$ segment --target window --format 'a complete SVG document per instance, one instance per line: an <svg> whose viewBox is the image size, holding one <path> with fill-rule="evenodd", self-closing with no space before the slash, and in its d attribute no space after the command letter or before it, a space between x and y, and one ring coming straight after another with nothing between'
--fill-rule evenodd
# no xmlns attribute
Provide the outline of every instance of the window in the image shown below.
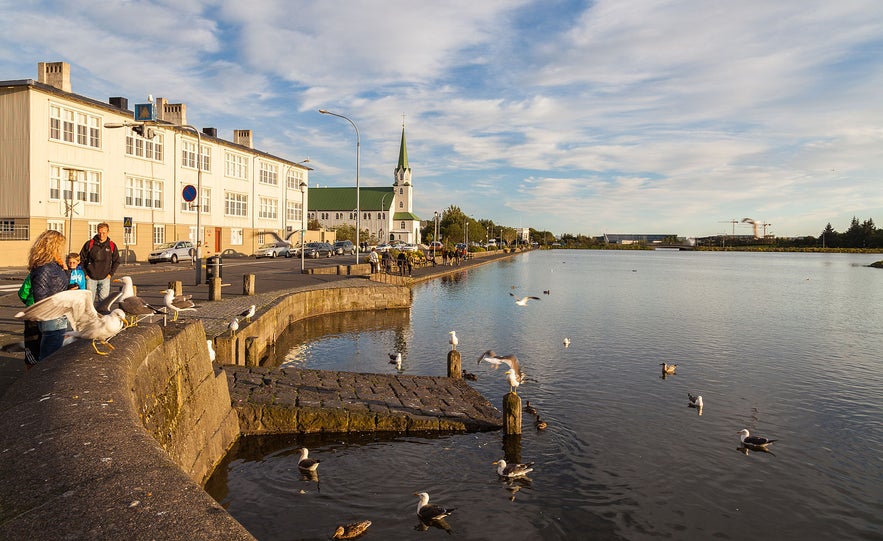
<svg viewBox="0 0 883 541"><path fill-rule="evenodd" d="M378 213L377 215L377 219L379 220L382 219L382 213Z"/></svg>
<svg viewBox="0 0 883 541"><path fill-rule="evenodd" d="M47 230L57 231L63 234L65 233L65 222L62 220L47 220Z"/></svg>
<svg viewBox="0 0 883 541"><path fill-rule="evenodd" d="M184 140L182 143L182 166L189 168L196 169L197 163L197 142ZM211 148L204 144L202 146L202 170L206 172L210 172L211 158Z"/></svg>
<svg viewBox="0 0 883 541"><path fill-rule="evenodd" d="M405 228L405 223L403 220L400 225L400 229L404 230Z"/></svg>
<svg viewBox="0 0 883 541"><path fill-rule="evenodd" d="M101 222L89 222L88 225L88 234L89 238L91 238L97 235L97 230L98 224Z"/></svg>
<svg viewBox="0 0 883 541"><path fill-rule="evenodd" d="M159 162L163 162L163 150L164 144L163 135L157 132L152 139L147 139L131 132L126 134L126 154L128 155L155 161Z"/></svg>
<svg viewBox="0 0 883 541"><path fill-rule="evenodd" d="M195 226L190 226L189 228L188 235L188 239L192 242L194 246L198 246L197 227Z"/></svg>
<svg viewBox="0 0 883 541"><path fill-rule="evenodd" d="M205 214L210 213L211 209L211 192L210 188L202 188L202 195L201 199L202 203L202 208L201 212ZM195 202L188 202L181 199L180 208L181 212L191 212L195 213L197 209Z"/></svg>
<svg viewBox="0 0 883 541"><path fill-rule="evenodd" d="M163 181L131 177L127 177L126 182L126 186L125 205L129 207L163 209Z"/></svg>
<svg viewBox="0 0 883 541"><path fill-rule="evenodd" d="M165 226L153 224L153 244L156 245L165 243Z"/></svg>
<svg viewBox="0 0 883 541"><path fill-rule="evenodd" d="M261 245L265 243L265 237L264 233L258 233L257 238L258 245Z"/></svg>
<svg viewBox="0 0 883 541"><path fill-rule="evenodd" d="M243 230L240 228L231 228L230 233L231 234L230 241L231 245L241 246L243 243Z"/></svg>
<svg viewBox="0 0 883 541"><path fill-rule="evenodd" d="M243 155L227 152L225 155L225 174L226 176L244 180L248 180L248 162L249 158Z"/></svg>
<svg viewBox="0 0 883 541"><path fill-rule="evenodd" d="M61 141L92 148L100 148L101 144L100 117L78 111L56 104L49 104L49 139Z"/></svg>
<svg viewBox="0 0 883 541"><path fill-rule="evenodd" d="M243 217L247 216L248 208L248 196L245 194L241 194L229 192L225 192L225 215L232 216L239 216Z"/></svg>
<svg viewBox="0 0 883 541"><path fill-rule="evenodd" d="M400 195L403 194L403 188L400 187L399 192Z"/></svg>
<svg viewBox="0 0 883 541"><path fill-rule="evenodd" d="M101 203L101 180L100 173L95 171L81 171L74 171L75 178L73 185L74 200L90 203ZM70 176L70 170L58 165L50 165L49 200L59 200L68 201L72 200Z"/></svg>
<svg viewBox="0 0 883 541"><path fill-rule="evenodd" d="M260 169L259 182L265 184L278 185L278 167L276 164L260 161Z"/></svg>
<svg viewBox="0 0 883 541"><path fill-rule="evenodd" d="M295 189L299 190L301 182L304 180L304 171L294 168L290 168L286 176L286 182L287 188L291 189Z"/></svg>
<svg viewBox="0 0 883 541"><path fill-rule="evenodd" d="M128 228L124 227L124 245L129 246L136 245L137 235L137 224L133 224L132 226Z"/></svg>
<svg viewBox="0 0 883 541"><path fill-rule="evenodd" d="M287 210L286 221L302 222L302 211L302 207L301 202L297 201L287 201Z"/></svg>
<svg viewBox="0 0 883 541"><path fill-rule="evenodd" d="M259 212L258 216L261 218L272 219L276 219L278 216L278 200L274 198L263 197L259 197Z"/></svg>
<svg viewBox="0 0 883 541"><path fill-rule="evenodd" d="M399 208L402 209L403 207L403 203L401 200L399 203Z"/></svg>

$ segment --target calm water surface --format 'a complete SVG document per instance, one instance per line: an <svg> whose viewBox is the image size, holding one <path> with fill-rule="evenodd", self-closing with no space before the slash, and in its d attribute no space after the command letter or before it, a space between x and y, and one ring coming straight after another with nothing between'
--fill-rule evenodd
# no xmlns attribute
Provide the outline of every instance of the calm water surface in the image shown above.
<svg viewBox="0 0 883 541"><path fill-rule="evenodd" d="M550 425L544 433L535 431L527 414L522 438L505 441L501 433L385 437L363 436L248 438L240 442L207 485L207 490L260 540L328 539L338 524L365 518L374 522L363 539L684 539L781 539L883 539L883 284L883 271L865 267L875 255L557 251L536 252L416 287L412 310L313 319L295 326L296 342L284 362L309 368L393 373L387 353L403 351L405 374L445 375L448 330L457 330L464 367L479 377L473 385L499 407L508 388L503 372L474 362L485 349L517 354L530 379L518 390ZM415 491L429 491L432 501L458 509L447 521L451 529L417 530ZM498 479L490 462L505 457L537 462L529 481L512 484ZM738 430L778 439L769 453L739 451ZM295 466L301 444L322 461L317 481L303 478ZM704 396L702 415L687 406L687 392ZM509 293L542 297L524 307L515 306ZM678 363L677 375L661 378L660 362Z"/></svg>

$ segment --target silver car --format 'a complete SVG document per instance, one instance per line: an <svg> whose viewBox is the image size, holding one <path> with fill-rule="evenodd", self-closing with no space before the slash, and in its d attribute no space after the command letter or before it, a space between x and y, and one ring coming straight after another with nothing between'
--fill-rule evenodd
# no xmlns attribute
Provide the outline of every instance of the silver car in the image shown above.
<svg viewBox="0 0 883 541"><path fill-rule="evenodd" d="M290 246L285 243L270 243L260 246L259 249L254 253L255 258L268 257L272 258L281 257L290 257Z"/></svg>
<svg viewBox="0 0 883 541"><path fill-rule="evenodd" d="M163 262L167 262L176 263L180 260L191 260L194 252L194 247L192 241L174 241L158 245L154 249L148 256L148 262L152 264Z"/></svg>
<svg viewBox="0 0 883 541"><path fill-rule="evenodd" d="M332 257L335 251L334 247L328 243L324 242L311 242L306 244L305 250L303 255L304 257L316 259L320 257Z"/></svg>

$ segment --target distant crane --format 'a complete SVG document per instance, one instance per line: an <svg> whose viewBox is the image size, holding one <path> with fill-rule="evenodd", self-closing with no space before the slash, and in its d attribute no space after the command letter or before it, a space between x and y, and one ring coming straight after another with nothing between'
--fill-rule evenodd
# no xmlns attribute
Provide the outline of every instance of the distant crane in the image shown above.
<svg viewBox="0 0 883 541"><path fill-rule="evenodd" d="M741 222L740 221L735 219L734 219L730 220L717 222L720 223L731 223L732 225L732 236L735 236L735 225Z"/></svg>
<svg viewBox="0 0 883 541"><path fill-rule="evenodd" d="M763 229L763 238L765 239L767 235L766 230L767 226L771 226L773 224L761 221L757 221L751 218L744 218L740 221L743 223L748 223L753 225L753 230L754 238L757 239L761 238L758 233L758 229L761 228Z"/></svg>

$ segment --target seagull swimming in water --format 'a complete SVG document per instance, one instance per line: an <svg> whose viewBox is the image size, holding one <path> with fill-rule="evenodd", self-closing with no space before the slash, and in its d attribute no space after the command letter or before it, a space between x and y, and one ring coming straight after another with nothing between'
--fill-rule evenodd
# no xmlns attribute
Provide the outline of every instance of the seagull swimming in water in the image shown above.
<svg viewBox="0 0 883 541"><path fill-rule="evenodd" d="M98 354L105 355L109 352L103 352L98 349L97 342L114 349L107 341L126 327L126 313L121 309L115 309L106 315L100 315L96 310L93 301L94 297L92 292L88 290L67 290L55 294L36 303L15 314L16 318L35 321L46 321L65 316L70 324L72 331L68 335L78 338L92 339L93 348Z"/></svg>
<svg viewBox="0 0 883 541"><path fill-rule="evenodd" d="M450 335L449 342L451 346L451 351L456 350L457 345L459 344L459 340L456 334L453 330L448 333Z"/></svg>
<svg viewBox="0 0 883 541"><path fill-rule="evenodd" d="M563 344L565 348L568 348L570 346L571 342L571 340L567 337L566 336L563 340Z"/></svg>
<svg viewBox="0 0 883 541"><path fill-rule="evenodd" d="M778 440L757 436L750 436L748 429L743 429L736 434L740 434L740 440L743 445L747 447L752 447L764 449L769 445Z"/></svg>
<svg viewBox="0 0 883 541"><path fill-rule="evenodd" d="M670 375L675 374L678 365L674 364L659 363L661 367L662 365L662 370L663 374Z"/></svg>
<svg viewBox="0 0 883 541"><path fill-rule="evenodd" d="M433 504L429 504L429 494L425 492L421 492L413 494L419 498L417 506L417 515L421 521L426 522L438 521L450 515L457 508L445 508L445 507Z"/></svg>
<svg viewBox="0 0 883 541"><path fill-rule="evenodd" d="M702 395L695 396L688 392L689 407L703 408L703 404Z"/></svg>
<svg viewBox="0 0 883 541"><path fill-rule="evenodd" d="M308 449L304 447L300 449L301 454L298 463L298 468L302 470L311 471L316 471L319 465L320 461L316 459L312 459L308 457L309 453Z"/></svg>
<svg viewBox="0 0 883 541"><path fill-rule="evenodd" d="M533 471L534 462L519 464L517 463L508 465L504 459L501 459L492 463L497 466L497 474L502 477L511 478L526 476L529 472Z"/></svg>
<svg viewBox="0 0 883 541"><path fill-rule="evenodd" d="M174 314L172 320L176 322L180 311L196 311L195 304L191 301L192 295L175 295L175 289L167 289L162 291L164 294L164 304L168 310Z"/></svg>
<svg viewBox="0 0 883 541"><path fill-rule="evenodd" d="M255 313L256 309L256 305L251 305L250 307L238 314L238 317L243 318L246 322L250 322L251 317L253 317Z"/></svg>
<svg viewBox="0 0 883 541"><path fill-rule="evenodd" d="M401 353L396 353L394 354L389 354L390 360L391 358L390 363L395 365L397 370L401 370L402 364L402 357Z"/></svg>
<svg viewBox="0 0 883 541"><path fill-rule="evenodd" d="M509 295L515 298L515 304L519 306L526 306L529 300L533 299L534 300L540 300L540 298L535 296L531 296L519 297L510 292Z"/></svg>

